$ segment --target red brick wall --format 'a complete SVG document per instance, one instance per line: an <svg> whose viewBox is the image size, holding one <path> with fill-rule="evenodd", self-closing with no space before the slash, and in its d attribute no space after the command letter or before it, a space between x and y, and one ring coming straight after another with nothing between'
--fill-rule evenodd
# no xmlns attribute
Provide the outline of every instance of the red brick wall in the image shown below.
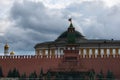
<svg viewBox="0 0 120 80"><path fill-rule="evenodd" d="M43 68L43 71L46 72L47 72L47 70L51 68L53 69L54 68L58 68L59 66L59 62L60 64L63 59L63 57L60 58L56 57L58 58L53 57L55 58L42 58L33 56L31 57L25 57L24 59L22 55L21 58L16 57L18 58L2 57L0 55L0 64L3 70L4 75L6 76L8 72L10 69L14 69L15 68L19 70L20 74L24 73L24 72L28 75L32 72L36 71L38 75L39 73L41 68ZM108 69L112 71L114 74L116 78L120 78L120 57L118 58L103 58L97 57L99 58L79 58L79 61L78 62L80 66L79 68L83 68L88 70L93 69L94 69L96 73L99 73L102 69L105 75L106 74L107 74Z"/></svg>

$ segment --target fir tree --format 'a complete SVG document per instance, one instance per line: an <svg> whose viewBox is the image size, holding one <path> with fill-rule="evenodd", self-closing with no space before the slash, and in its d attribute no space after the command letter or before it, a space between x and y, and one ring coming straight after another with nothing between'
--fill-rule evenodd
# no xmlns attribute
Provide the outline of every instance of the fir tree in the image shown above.
<svg viewBox="0 0 120 80"><path fill-rule="evenodd" d="M36 72L35 71L29 75L29 80L36 80L37 76Z"/></svg>
<svg viewBox="0 0 120 80"><path fill-rule="evenodd" d="M0 68L0 77L3 77L3 73L1 65Z"/></svg>
<svg viewBox="0 0 120 80"><path fill-rule="evenodd" d="M12 73L12 77L14 77L15 79L15 77L19 78L20 76L19 71L15 68L14 68Z"/></svg>
<svg viewBox="0 0 120 80"><path fill-rule="evenodd" d="M39 80L44 80L42 79L43 77L43 69L41 68L39 76Z"/></svg>
<svg viewBox="0 0 120 80"><path fill-rule="evenodd" d="M90 80L94 80L95 73L96 72L92 69L89 73Z"/></svg>
<svg viewBox="0 0 120 80"><path fill-rule="evenodd" d="M59 73L56 73L56 79L54 80L61 80L60 75Z"/></svg>
<svg viewBox="0 0 120 80"><path fill-rule="evenodd" d="M20 77L19 71L15 68L14 67L13 71L9 70L7 77L18 78Z"/></svg>
<svg viewBox="0 0 120 80"><path fill-rule="evenodd" d="M47 75L47 80L51 80L51 74L48 70Z"/></svg>
<svg viewBox="0 0 120 80"><path fill-rule="evenodd" d="M98 80L104 80L104 75L102 71L102 69L99 74L97 76Z"/></svg>
<svg viewBox="0 0 120 80"><path fill-rule="evenodd" d="M12 71L10 69L7 75L7 77L12 77Z"/></svg>
<svg viewBox="0 0 120 80"><path fill-rule="evenodd" d="M26 78L26 73L25 73L21 75L20 80L26 80L27 76Z"/></svg>
<svg viewBox="0 0 120 80"><path fill-rule="evenodd" d="M112 72L109 70L108 70L106 78L108 79L106 80L114 80L114 76Z"/></svg>

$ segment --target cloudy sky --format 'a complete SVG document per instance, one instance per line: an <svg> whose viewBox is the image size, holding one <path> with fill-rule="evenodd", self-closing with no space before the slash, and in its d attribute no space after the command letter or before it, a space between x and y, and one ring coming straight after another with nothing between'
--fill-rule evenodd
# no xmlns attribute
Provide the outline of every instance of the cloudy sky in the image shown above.
<svg viewBox="0 0 120 80"><path fill-rule="evenodd" d="M61 33L67 29L69 25L68 18L72 16L74 27L83 34L86 38L93 39L112 39L112 38L116 39L120 39L120 0L0 0L0 50L1 54L3 51L3 47L6 42L8 42L10 46L10 49L16 51L27 51L34 50L33 46L37 43L47 41L55 40Z"/></svg>

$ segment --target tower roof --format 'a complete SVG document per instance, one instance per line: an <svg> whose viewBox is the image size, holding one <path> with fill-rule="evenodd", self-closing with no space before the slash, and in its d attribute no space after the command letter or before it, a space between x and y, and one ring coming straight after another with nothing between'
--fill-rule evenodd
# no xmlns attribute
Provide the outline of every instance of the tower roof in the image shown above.
<svg viewBox="0 0 120 80"><path fill-rule="evenodd" d="M68 28L68 30L67 30L60 35L56 40L57 41L67 41L69 39L70 40L71 38L71 41L74 37L75 38L75 42L79 41L80 40L85 40L85 38L80 32L76 31L72 23L72 19L70 18L69 20L70 24ZM70 33L71 35L72 36L69 35Z"/></svg>
<svg viewBox="0 0 120 80"><path fill-rule="evenodd" d="M68 31L66 31L62 33L57 39L61 39L59 38L63 39L61 38L67 38ZM78 38L84 38L84 37L80 32L76 31L73 33L75 33L75 37Z"/></svg>
<svg viewBox="0 0 120 80"><path fill-rule="evenodd" d="M5 48L9 48L9 45L6 43L4 47Z"/></svg>
<svg viewBox="0 0 120 80"><path fill-rule="evenodd" d="M57 45L58 43L60 47L60 45L68 44L72 44L76 43L74 44L81 42L79 41L87 40L79 31L75 30L75 28L72 23L72 19L70 18L69 20L70 24L67 30L62 33L55 41L49 42L40 43L36 44L34 48L41 47L45 47L51 45L55 45L53 44ZM60 43L61 44L59 44L59 43Z"/></svg>

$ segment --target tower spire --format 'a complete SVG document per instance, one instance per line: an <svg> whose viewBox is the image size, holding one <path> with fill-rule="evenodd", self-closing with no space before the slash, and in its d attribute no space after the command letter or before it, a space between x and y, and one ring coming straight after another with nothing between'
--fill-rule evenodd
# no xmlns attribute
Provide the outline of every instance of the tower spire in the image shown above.
<svg viewBox="0 0 120 80"><path fill-rule="evenodd" d="M72 18L69 18L68 20L71 24L72 22Z"/></svg>
<svg viewBox="0 0 120 80"><path fill-rule="evenodd" d="M9 54L8 49L9 51L9 46L7 42L6 43L4 47L4 55L8 55Z"/></svg>
<svg viewBox="0 0 120 80"><path fill-rule="evenodd" d="M69 18L68 21L70 22L70 26L68 27L73 28L72 19L73 18Z"/></svg>
<svg viewBox="0 0 120 80"><path fill-rule="evenodd" d="M71 43L69 44L73 43L72 44L75 43L75 28L73 26L72 22L72 18L70 18L67 20L71 23L70 24L68 28L68 32L67 35L68 43Z"/></svg>

